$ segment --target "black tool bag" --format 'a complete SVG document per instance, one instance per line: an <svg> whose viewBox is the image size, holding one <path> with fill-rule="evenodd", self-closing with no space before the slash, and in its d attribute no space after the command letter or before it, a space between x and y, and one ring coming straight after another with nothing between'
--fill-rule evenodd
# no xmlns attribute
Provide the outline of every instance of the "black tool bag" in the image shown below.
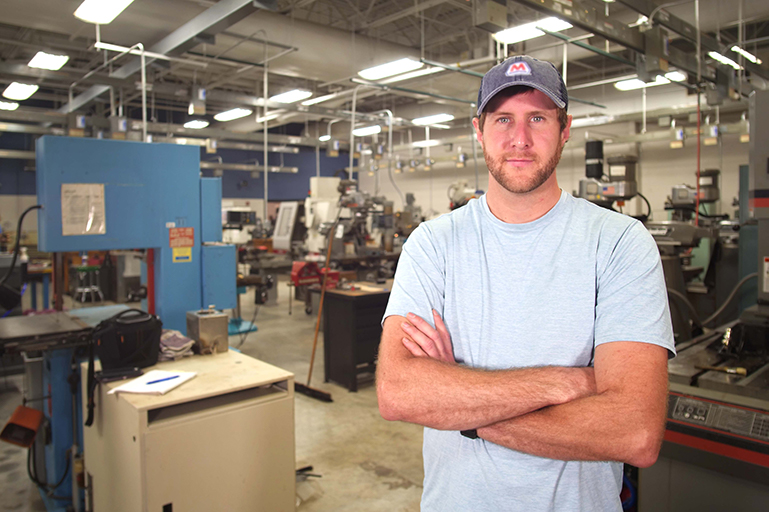
<svg viewBox="0 0 769 512"><path fill-rule="evenodd" d="M89 426L93 423L94 395L96 383L94 375L94 355L98 356L101 362L102 370L114 370L124 368L142 368L154 365L158 360L162 323L158 317L137 309L127 309L98 324L94 331L89 353L88 382L88 417L84 425Z"/></svg>

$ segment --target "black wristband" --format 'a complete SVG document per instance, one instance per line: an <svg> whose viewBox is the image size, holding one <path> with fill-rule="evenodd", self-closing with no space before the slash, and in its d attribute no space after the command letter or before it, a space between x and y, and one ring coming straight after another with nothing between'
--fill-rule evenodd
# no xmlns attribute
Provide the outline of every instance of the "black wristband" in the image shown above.
<svg viewBox="0 0 769 512"><path fill-rule="evenodd" d="M470 439L478 439L479 435L478 437L477 430L475 429L472 429L468 430L464 430L460 431L461 435Z"/></svg>

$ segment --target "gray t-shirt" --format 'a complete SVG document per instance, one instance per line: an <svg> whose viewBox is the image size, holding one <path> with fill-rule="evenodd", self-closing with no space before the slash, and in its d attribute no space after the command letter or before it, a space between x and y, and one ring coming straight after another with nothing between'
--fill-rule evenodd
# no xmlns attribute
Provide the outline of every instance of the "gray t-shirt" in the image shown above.
<svg viewBox="0 0 769 512"><path fill-rule="evenodd" d="M404 244L385 317L413 312L432 323L431 307L441 314L452 338L455 359L468 366L487 369L505 369L542 366L591 366L595 345L615 341L634 341L660 345L675 353L665 284L658 249L642 223L562 192L559 202L543 217L526 224L507 224L490 213L485 196L439 218L420 225ZM423 450L425 475L422 511L621 511L622 464L614 462L587 462L554 460L525 454L480 439L471 440L455 432L425 428Z"/></svg>

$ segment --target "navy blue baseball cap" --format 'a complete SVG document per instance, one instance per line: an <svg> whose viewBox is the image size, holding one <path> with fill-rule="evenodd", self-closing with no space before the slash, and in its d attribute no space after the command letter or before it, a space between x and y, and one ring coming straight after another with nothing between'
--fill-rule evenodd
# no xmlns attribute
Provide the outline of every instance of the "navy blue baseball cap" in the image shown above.
<svg viewBox="0 0 769 512"><path fill-rule="evenodd" d="M497 65L487 72L482 79L478 95L477 110L478 117L482 113L484 108L495 95L504 89L514 86L525 86L537 89L548 96L559 108L568 109L568 95L566 87L561 75L552 63L524 55L512 57Z"/></svg>

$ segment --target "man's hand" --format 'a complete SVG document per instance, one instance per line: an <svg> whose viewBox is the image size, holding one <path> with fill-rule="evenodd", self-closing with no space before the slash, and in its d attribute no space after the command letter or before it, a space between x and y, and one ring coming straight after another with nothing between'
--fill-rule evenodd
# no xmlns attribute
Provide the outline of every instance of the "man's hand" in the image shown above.
<svg viewBox="0 0 769 512"><path fill-rule="evenodd" d="M435 328L422 318L412 313L407 314L408 322L403 322L401 327L406 336L403 337L402 342L412 355L419 357L428 357L449 363L455 363L451 338L443 321L437 311L432 310Z"/></svg>

